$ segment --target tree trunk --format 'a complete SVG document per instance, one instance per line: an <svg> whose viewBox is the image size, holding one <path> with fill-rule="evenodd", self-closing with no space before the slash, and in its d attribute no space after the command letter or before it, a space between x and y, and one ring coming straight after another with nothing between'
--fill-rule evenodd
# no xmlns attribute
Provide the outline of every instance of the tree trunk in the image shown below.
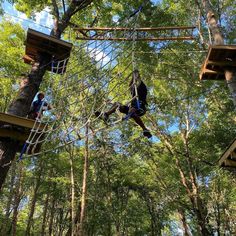
<svg viewBox="0 0 236 236"><path fill-rule="evenodd" d="M46 70L46 66L51 62L51 56L47 54L40 54L33 65L30 73L28 83L21 89L19 94L17 98L13 101L8 110L9 114L17 115L22 117L26 117L29 112L32 101L39 89L41 82ZM51 36L52 35L59 38L68 25L72 16L76 14L79 11L85 8L92 3L93 0L80 0L76 1L71 1L65 13L60 17L56 1L52 1L52 6L53 4L55 18L58 23L51 32ZM17 149L18 142L6 139L0 142L0 191L4 182L12 161L14 160ZM61 20L59 23L59 18Z"/></svg>
<svg viewBox="0 0 236 236"><path fill-rule="evenodd" d="M56 200L54 196L53 197L51 205L51 211L49 223L49 233L48 235L50 236L54 234L52 234L53 230L54 215L55 213L55 206Z"/></svg>
<svg viewBox="0 0 236 236"><path fill-rule="evenodd" d="M154 200L147 191L142 191L141 195L142 194L146 202L149 214L150 214L151 226L151 234L152 236L161 235L161 225L159 223L159 217L156 210L156 204Z"/></svg>
<svg viewBox="0 0 236 236"><path fill-rule="evenodd" d="M179 209L179 213L181 222L182 224L184 235L185 236L191 236L191 232L190 234L189 229L187 222L184 212L182 209Z"/></svg>
<svg viewBox="0 0 236 236"><path fill-rule="evenodd" d="M18 142L16 141L11 140L7 140L3 142L0 141L0 192L5 179L12 162L14 159L16 153Z"/></svg>
<svg viewBox="0 0 236 236"><path fill-rule="evenodd" d="M234 104L235 109L236 107L236 68L226 68L225 71L225 76L228 87L231 93L231 98Z"/></svg>
<svg viewBox="0 0 236 236"><path fill-rule="evenodd" d="M9 226L8 221L9 223L9 219L11 212L11 207L13 200L14 195L14 191L16 175L16 163L14 162L11 168L11 173L10 188L10 192L8 198L7 204L5 210L5 219L1 222L1 226L0 235L5 235L7 234L6 231Z"/></svg>
<svg viewBox="0 0 236 236"><path fill-rule="evenodd" d="M202 0L203 5L207 14L207 22L209 26L209 28L213 37L213 45L224 45L224 41L223 34L221 33L219 25L217 24L217 20L210 4L209 0ZM229 89L231 94L231 98L234 104L235 109L236 107L236 68L231 68L225 67L224 74L225 72L225 78Z"/></svg>
<svg viewBox="0 0 236 236"><path fill-rule="evenodd" d="M74 166L73 153L71 153L69 154L70 158L70 172L71 188L71 236L73 236L74 228L75 212L75 207L74 209L75 203L75 191L74 174Z"/></svg>
<svg viewBox="0 0 236 236"><path fill-rule="evenodd" d="M213 11L210 3L209 0L203 0L203 2L202 2L206 12L207 16L207 22L211 33L213 37L213 45L223 45L224 43L223 35L222 34L218 25L216 17Z"/></svg>
<svg viewBox="0 0 236 236"><path fill-rule="evenodd" d="M42 78L45 73L46 69L45 65L51 60L47 55L39 55L39 61L35 62L29 75L29 79L27 84L21 89L19 94L17 98L12 102L8 110L9 114L17 115L22 117L26 117L29 112L32 101L39 89L40 84L42 80ZM19 142L11 140L6 138L5 140L0 142L0 189L1 189L6 177L11 164L15 157L16 152L18 148Z"/></svg>
<svg viewBox="0 0 236 236"><path fill-rule="evenodd" d="M19 167L19 177L16 186L15 195L13 211L12 226L12 236L15 236L16 234L17 223L18 217L18 209L22 196L23 193L22 188L22 175L23 169L21 164Z"/></svg>
<svg viewBox="0 0 236 236"><path fill-rule="evenodd" d="M47 217L47 213L49 202L49 193L47 193L47 194L44 205L43 216L42 223L41 232L41 236L44 236L45 235L46 221Z"/></svg>
<svg viewBox="0 0 236 236"><path fill-rule="evenodd" d="M184 173L179 162L178 158L176 158L176 165L180 174L182 185L183 183L184 188L185 188L190 201L191 201L193 210L195 214L195 216L197 220L199 235L205 236L209 236L212 235L208 229L207 226L207 211L206 207L202 204L202 201L200 197L197 189L198 187L193 183L190 184Z"/></svg>
<svg viewBox="0 0 236 236"><path fill-rule="evenodd" d="M86 207L87 189L87 184L88 168L89 164L88 160L89 156L88 143L88 125L86 125L86 129L85 134L86 132L85 147L84 160L83 177L82 193L81 200L81 206L80 217L80 221L77 225L77 227L75 235L83 236L84 234L84 229L85 213Z"/></svg>
<svg viewBox="0 0 236 236"><path fill-rule="evenodd" d="M30 233L33 217L35 209L35 207L37 199L38 190L40 186L41 182L42 167L40 167L38 175L36 180L36 184L35 186L33 195L31 203L30 211L27 224L25 235L27 236L31 234ZM41 164L42 163L38 164L41 165Z"/></svg>

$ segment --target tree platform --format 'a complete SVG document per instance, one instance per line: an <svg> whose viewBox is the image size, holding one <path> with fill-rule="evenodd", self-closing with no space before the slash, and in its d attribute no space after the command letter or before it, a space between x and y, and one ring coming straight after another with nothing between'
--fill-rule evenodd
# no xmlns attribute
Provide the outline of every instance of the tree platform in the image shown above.
<svg viewBox="0 0 236 236"><path fill-rule="evenodd" d="M25 43L26 47L25 52L26 55L23 58L25 63L30 64L35 61L39 54L44 53L48 54L52 56L52 60L54 60L53 67L53 72L55 73L62 74L66 71L66 67L68 60L65 60L69 58L71 50L73 45L70 43L45 34L34 30L32 29L28 29L27 34L26 42ZM47 65L47 70L52 71L51 65L49 65L48 67Z"/></svg>
<svg viewBox="0 0 236 236"><path fill-rule="evenodd" d="M236 137L233 142L230 144L222 155L220 159L219 160L219 165L222 167L228 167L235 168L236 170Z"/></svg>
<svg viewBox="0 0 236 236"><path fill-rule="evenodd" d="M35 123L35 120L25 118L13 115L0 112L0 140L3 140L10 139L19 141L19 147L17 151L21 152L23 146L32 131L33 131L32 135L33 139L32 142L36 142L37 141L38 143L34 149L31 148L27 154L31 154L39 152L44 136L44 130L46 129L46 125L38 122Z"/></svg>
<svg viewBox="0 0 236 236"><path fill-rule="evenodd" d="M224 74L225 68L233 67L236 68L236 45L219 45L215 46L211 46L209 47L207 56L202 66L200 73L200 80L225 80L225 76Z"/></svg>

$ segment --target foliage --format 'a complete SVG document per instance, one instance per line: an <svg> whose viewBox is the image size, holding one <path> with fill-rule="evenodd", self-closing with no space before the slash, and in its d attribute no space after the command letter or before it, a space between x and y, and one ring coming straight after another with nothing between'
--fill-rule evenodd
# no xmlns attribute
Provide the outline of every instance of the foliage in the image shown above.
<svg viewBox="0 0 236 236"><path fill-rule="evenodd" d="M140 136L140 129L130 120L121 124L103 129L90 137L88 145L89 149L89 163L87 185L87 197L85 229L87 235L177 235L178 231L184 231L185 235L204 235L200 230L203 221L208 232L222 234L228 231L233 235L235 231L235 200L236 189L234 176L218 167L217 160L228 145L235 137L235 116L226 86L220 82L199 82L198 78L199 70L206 53L198 39L194 42L159 42L155 43L141 42L136 43L136 62L144 81L148 85L149 91L148 98L149 110L143 118L146 125L151 128L154 136L153 140L149 141ZM13 229L14 209L17 214L17 235L25 235L29 223L31 235L66 235L78 223L81 210L81 201L83 190L84 157L86 153L86 143L81 141L48 153L44 153L38 157L26 157L21 163L23 168L17 163L18 168L12 168L0 197L0 234L5 235ZM45 90L50 86L53 106L67 108L64 124L58 124L61 135L70 119L84 119L86 114L100 106L107 90L119 83L117 75L122 70L127 77L130 71L125 69L131 58L127 56L131 43L125 43L115 52L120 54L118 67L107 76L106 68L100 70L87 52L78 49L81 43L76 41L67 31L64 36L76 43L66 70L73 76L73 85L71 91L59 90L60 78L55 75L53 82L47 74L41 89ZM0 102L1 111L5 111L14 94L12 87L20 73L28 68L20 61L24 51L23 44L25 34L19 25L3 21L0 27L1 32L0 39L1 54L0 59L1 92L2 96ZM151 1L146 1L137 23L141 26L194 25L199 16L195 1L174 1L164 0L155 4ZM100 0L73 16L71 21L77 25L89 25L97 16L99 26L113 26L117 18L122 23L141 5L142 1L105 1ZM235 32L235 9L231 7L232 1L225 1L221 4L217 1L212 1L215 9L219 9L218 13L228 41L233 43ZM53 12L51 1L19 1L14 1L17 8L31 16L47 7ZM129 80L113 90L108 96L124 102L130 99L127 89ZM93 82L95 78L101 78L91 90L82 91L85 85ZM45 144L48 150L60 144L61 140L53 140ZM94 130L103 127L103 120L90 125L89 129ZM78 98L86 98L86 103L76 104ZM57 1L61 15L63 12L62 1ZM104 85L110 80L110 76L116 78L105 87ZM207 28L202 18L202 26L207 33ZM77 134L72 132L68 139ZM70 1L64 1L67 8ZM97 92L97 100L92 96ZM58 99L53 101L55 93ZM17 197L21 201L17 205Z"/></svg>

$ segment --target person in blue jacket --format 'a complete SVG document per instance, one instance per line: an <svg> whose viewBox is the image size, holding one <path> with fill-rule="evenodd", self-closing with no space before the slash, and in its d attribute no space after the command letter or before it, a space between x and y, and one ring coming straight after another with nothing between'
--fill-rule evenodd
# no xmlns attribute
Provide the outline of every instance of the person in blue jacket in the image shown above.
<svg viewBox="0 0 236 236"><path fill-rule="evenodd" d="M32 104L32 106L30 112L28 116L31 119L41 119L42 115L44 111L52 109L51 105L50 105L46 102L44 101L44 97L45 97L43 93L41 91L37 96L37 100L35 100Z"/></svg>

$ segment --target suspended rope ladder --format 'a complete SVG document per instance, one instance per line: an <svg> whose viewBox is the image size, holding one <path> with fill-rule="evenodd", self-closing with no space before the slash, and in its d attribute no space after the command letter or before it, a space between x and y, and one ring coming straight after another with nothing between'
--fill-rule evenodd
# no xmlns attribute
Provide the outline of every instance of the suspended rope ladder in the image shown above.
<svg viewBox="0 0 236 236"><path fill-rule="evenodd" d="M174 27L149 27L135 28L136 39L136 41L162 41L179 40L183 41L184 40L194 40L194 30L197 28L194 26L176 26ZM133 37L130 37L129 33L133 32L134 28L118 27L97 27L83 28L75 27L74 30L76 32L78 40L100 40L123 41L133 41Z"/></svg>
<svg viewBox="0 0 236 236"><path fill-rule="evenodd" d="M123 89L123 85L129 80L137 66L135 55L136 51L136 41L143 41L184 40L194 40L194 27L171 27L141 28L137 27L137 20L139 9L133 16L122 22L118 22L125 27L87 28L75 28L78 40L84 40L84 42L80 42L73 48L76 59L68 64L72 44L52 37L30 29L28 30L26 44L26 54L23 60L29 64L33 63L39 53L45 53L52 55L52 59L47 66L47 70L50 71L50 80L47 84L46 99L52 104L53 108L49 113L36 121L32 121L27 133L24 137L25 144L21 150L21 154L26 153L36 155L41 153L50 152L66 145L77 143L87 135L92 135L104 129L113 129L122 119L118 119L108 127L104 124L98 122L99 118L94 116L94 112L98 110L102 112L111 104L130 94L130 87ZM135 97L128 101L126 105L130 104L135 98L138 103L137 83L139 78L134 75L133 80L135 91ZM56 146L40 150L41 144L57 140ZM128 50L124 50L126 41L130 41L133 45ZM91 127L91 131L87 134L85 131L86 124ZM83 103L83 109L80 108Z"/></svg>

